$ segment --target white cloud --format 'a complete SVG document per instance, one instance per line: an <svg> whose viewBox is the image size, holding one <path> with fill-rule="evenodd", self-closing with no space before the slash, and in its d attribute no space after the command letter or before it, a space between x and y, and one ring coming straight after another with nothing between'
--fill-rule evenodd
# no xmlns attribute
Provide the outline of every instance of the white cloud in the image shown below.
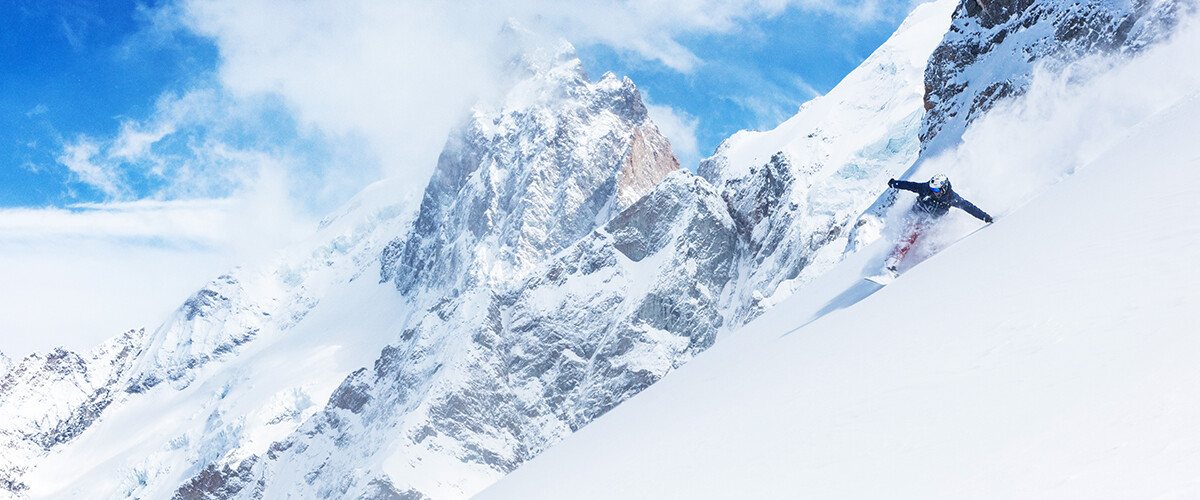
<svg viewBox="0 0 1200 500"><path fill-rule="evenodd" d="M154 114L144 121L124 120L115 136L105 139L82 136L63 146L59 160L79 181L103 191L110 201L59 208L0 210L0 284L0 351L17 357L63 345L75 350L87 350L107 338L131 328L154 328L205 282L236 265L255 262L312 233L321 214L353 192L334 178L354 177L337 171L341 164L333 161L314 170L315 159L304 156L321 135L304 135L270 122L272 109L255 100L235 100L215 90L198 89L181 95L167 94L158 100Z"/></svg>
<svg viewBox="0 0 1200 500"><path fill-rule="evenodd" d="M223 270L225 254L217 249L226 242L225 225L231 223L230 204L221 202L144 202L81 206L64 209L0 209L0 284L0 350L16 360L34 351L45 352L58 346L84 352L106 339L132 328L153 328L194 291Z"/></svg>
<svg viewBox="0 0 1200 500"><path fill-rule="evenodd" d="M112 336L132 328L154 328L206 282L237 265L249 264L272 256L288 244L311 234L314 225L298 222L288 211L287 194L278 188L286 183L268 178L278 171L266 168L260 182L273 188L257 190L250 195L219 199L180 201L142 201L79 205L63 209L0 209L0 284L0 351L17 358L36 350L44 352L60 345L83 352Z"/></svg>
<svg viewBox="0 0 1200 500"><path fill-rule="evenodd" d="M189 247L214 247L225 238L219 228L227 224L226 217L231 205L231 200L210 200L166 202L144 200L135 202L76 205L65 209L53 208L41 209L21 208L0 210L0 245L39 239L52 242L104 239L116 242L123 240L161 240L169 245Z"/></svg>
<svg viewBox="0 0 1200 500"><path fill-rule="evenodd" d="M577 2L546 0L436 2L431 0L314 0L297 4L264 0L185 0L180 10L183 24L215 41L221 53L220 81L237 94L273 93L282 96L304 123L334 134L361 134L382 162L382 175L427 179L449 130L475 95L484 94L495 79L487 70L496 62L489 46L505 20L516 19L537 32L562 37L578 45L597 44L686 73L703 62L678 40L687 35L729 31L752 19L775 15L790 7L840 15L850 23L876 19L884 7L874 0L703 0L681 1L645 0L605 0Z"/></svg>
<svg viewBox="0 0 1200 500"><path fill-rule="evenodd" d="M799 76L796 76L793 81L795 88L807 94L809 98L821 97L822 93L803 78Z"/></svg>
<svg viewBox="0 0 1200 500"><path fill-rule="evenodd" d="M86 352L106 339L133 328L153 329L190 295L225 269L218 253L203 249L179 250L94 241L84 245L66 240L55 242L32 240L17 246L0 246L0 280L7 285L0 288L0 350L15 360L36 351L45 352L60 346L79 352Z"/></svg>
<svg viewBox="0 0 1200 500"><path fill-rule="evenodd" d="M658 105L651 103L647 98L647 108L649 116L659 129L662 134L667 137L680 162L682 167L694 171L698 165L701 158L698 146L697 131L699 124L699 119L683 111L664 105Z"/></svg>
<svg viewBox="0 0 1200 500"><path fill-rule="evenodd" d="M63 152L57 160L65 166L83 182L100 190L110 197L120 197L124 191L118 178L118 170L109 165L98 164L93 160L100 152L100 145L95 141L86 137L81 137L74 143L65 145Z"/></svg>

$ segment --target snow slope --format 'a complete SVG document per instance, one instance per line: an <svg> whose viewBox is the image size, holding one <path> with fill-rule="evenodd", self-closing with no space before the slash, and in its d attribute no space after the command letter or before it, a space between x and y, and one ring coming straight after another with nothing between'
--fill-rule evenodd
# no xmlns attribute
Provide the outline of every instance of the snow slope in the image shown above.
<svg viewBox="0 0 1200 500"><path fill-rule="evenodd" d="M1193 139L1200 111L1200 84L1181 78L1157 80L1167 91L1159 113L1114 116L1127 120L1102 153L1031 201L1013 198L1005 217L920 264L885 289L864 284L860 278L871 257L886 250L877 243L810 285L810 294L794 296L670 376L530 462L476 498L1194 498L1200 495L1200 427L1200 347L1196 251L1200 238L1200 146ZM1121 109L1103 92L1081 90L1095 108ZM1174 55L1189 54L1200 46L1193 35L1176 44ZM1070 134L1053 123L1041 133L1060 138ZM1059 148L1078 148L1080 141L1059 143Z"/></svg>

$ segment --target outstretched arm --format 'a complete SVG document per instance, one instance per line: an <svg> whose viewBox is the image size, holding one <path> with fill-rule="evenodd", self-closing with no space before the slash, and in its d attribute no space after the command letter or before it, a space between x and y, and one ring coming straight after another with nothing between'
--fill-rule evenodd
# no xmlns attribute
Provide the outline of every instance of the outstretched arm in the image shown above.
<svg viewBox="0 0 1200 500"><path fill-rule="evenodd" d="M906 181L891 179L888 183L889 187L897 189L910 191L919 193L921 188L926 183L921 183Z"/></svg>
<svg viewBox="0 0 1200 500"><path fill-rule="evenodd" d="M975 217L987 223L991 223L994 219L988 214L960 196L955 193L952 203L955 206L965 211Z"/></svg>

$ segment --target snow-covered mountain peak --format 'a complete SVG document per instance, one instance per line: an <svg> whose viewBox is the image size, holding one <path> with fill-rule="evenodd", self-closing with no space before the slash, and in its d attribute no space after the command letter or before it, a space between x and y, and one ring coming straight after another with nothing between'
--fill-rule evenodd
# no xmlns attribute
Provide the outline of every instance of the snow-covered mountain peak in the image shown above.
<svg viewBox="0 0 1200 500"><path fill-rule="evenodd" d="M572 98L584 92L589 83L588 75L573 46L564 39L545 36L530 30L517 21L510 18L492 42L490 60L495 62L490 69L491 88L477 99L473 107L476 112L501 113L503 109L526 108L555 99Z"/></svg>
<svg viewBox="0 0 1200 500"><path fill-rule="evenodd" d="M636 201L668 173L680 167L666 139L650 121L639 92L630 80L607 76L595 84L573 69L581 65L569 45L553 44L550 58L536 49L521 61L552 61L547 65L531 65L537 72L526 74L498 102L481 102L466 121L451 134L428 187L412 234L392 242L384 256L383 276L405 293L420 286L452 289L519 276L541 260L562 250Z"/></svg>

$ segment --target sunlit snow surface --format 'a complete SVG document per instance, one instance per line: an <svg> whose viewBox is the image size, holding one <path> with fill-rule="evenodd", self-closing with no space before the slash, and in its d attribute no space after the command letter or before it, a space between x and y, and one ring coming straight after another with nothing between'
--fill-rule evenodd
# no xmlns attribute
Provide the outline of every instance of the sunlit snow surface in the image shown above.
<svg viewBox="0 0 1200 500"><path fill-rule="evenodd" d="M476 498L1192 498L1200 495L1195 471L1200 470L1200 339L1197 335L1200 269L1195 264L1200 224L1200 147L1193 138L1200 115L1200 80L1194 70L1179 70L1179 61L1194 60L1200 47L1195 29L1171 42L1082 85L1046 77L1024 98L976 123L955 155L964 171L995 181L973 189L1005 216L912 268L886 289L861 280L886 247L886 241L860 252L704 355L518 470ZM1032 184L1004 184L1009 176Z"/></svg>

